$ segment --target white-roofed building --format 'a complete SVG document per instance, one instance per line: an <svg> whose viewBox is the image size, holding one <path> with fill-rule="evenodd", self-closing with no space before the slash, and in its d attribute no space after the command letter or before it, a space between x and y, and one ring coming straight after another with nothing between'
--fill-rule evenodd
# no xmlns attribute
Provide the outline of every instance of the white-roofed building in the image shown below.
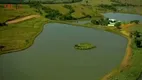
<svg viewBox="0 0 142 80"><path fill-rule="evenodd" d="M109 23L108 26L116 26L114 25L118 22L122 22L121 21L117 21L116 19L109 19Z"/></svg>

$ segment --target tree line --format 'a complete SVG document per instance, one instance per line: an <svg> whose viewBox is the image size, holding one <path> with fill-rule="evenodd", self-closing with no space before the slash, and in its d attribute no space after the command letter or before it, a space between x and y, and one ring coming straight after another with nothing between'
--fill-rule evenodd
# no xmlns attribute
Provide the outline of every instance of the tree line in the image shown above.
<svg viewBox="0 0 142 80"><path fill-rule="evenodd" d="M100 25L107 26L109 23L109 18L103 18L99 19L95 20L97 19L93 20L91 20L91 24L92 23L96 25Z"/></svg>
<svg viewBox="0 0 142 80"><path fill-rule="evenodd" d="M132 23L139 24L141 22L138 20L133 20L129 22Z"/></svg>
<svg viewBox="0 0 142 80"><path fill-rule="evenodd" d="M138 31L134 31L130 33L130 37L134 39L134 41L135 45L139 48L142 48L142 33Z"/></svg>
<svg viewBox="0 0 142 80"><path fill-rule="evenodd" d="M121 1L117 0L111 0L111 2L115 2L110 5L117 6L122 6L120 7L124 6L123 7L127 6L136 7L137 5L126 3L122 3Z"/></svg>
<svg viewBox="0 0 142 80"><path fill-rule="evenodd" d="M72 15L72 13L76 12L75 11L71 5L64 5L63 7L67 8L68 10L69 8L69 12L66 14L61 16L60 19L61 20L77 20L77 18L74 18Z"/></svg>
<svg viewBox="0 0 142 80"><path fill-rule="evenodd" d="M76 18L72 16L72 13L76 12L75 11L71 5L65 4L63 7L67 8L69 11L67 14L63 14L58 11L59 10L52 9L49 7L47 7L43 6L41 2L39 1L30 1L29 4L30 7L32 8L32 7L36 9L36 12L40 13L42 16L43 12L42 12L43 10L46 14L45 17L50 19L53 20L74 20L86 18L91 18L92 16L84 14L84 16L80 18Z"/></svg>
<svg viewBox="0 0 142 80"><path fill-rule="evenodd" d="M57 10L52 9L48 7L42 7L42 10L46 13L45 17L51 19L51 20L55 20L59 18L59 17L63 15Z"/></svg>
<svg viewBox="0 0 142 80"><path fill-rule="evenodd" d="M109 10L111 10L115 12L117 11L116 6L113 5L101 4L96 7L98 7Z"/></svg>

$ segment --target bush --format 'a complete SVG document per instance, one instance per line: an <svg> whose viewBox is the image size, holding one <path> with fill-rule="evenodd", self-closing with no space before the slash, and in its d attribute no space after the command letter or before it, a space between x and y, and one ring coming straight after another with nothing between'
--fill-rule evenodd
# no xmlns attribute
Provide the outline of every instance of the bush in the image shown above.
<svg viewBox="0 0 142 80"><path fill-rule="evenodd" d="M0 46L0 47L1 52L4 47L5 49L5 46L1 45Z"/></svg>
<svg viewBox="0 0 142 80"><path fill-rule="evenodd" d="M2 22L4 23L0 23L0 26L7 26L6 22Z"/></svg>
<svg viewBox="0 0 142 80"><path fill-rule="evenodd" d="M44 16L47 18L52 19L50 20L54 20L58 18L60 18L58 17L63 15L57 10L52 9L48 7L42 7L42 10L44 10L44 12L48 13Z"/></svg>
<svg viewBox="0 0 142 80"><path fill-rule="evenodd" d="M111 5L101 4L97 6L99 7L110 10L115 11L116 11L118 10L114 7L116 6Z"/></svg>
<svg viewBox="0 0 142 80"><path fill-rule="evenodd" d="M25 40L26 43L29 43L29 40Z"/></svg>
<svg viewBox="0 0 142 80"><path fill-rule="evenodd" d="M76 11L71 7L73 6L69 5L64 5L64 7L70 10L69 12L70 14Z"/></svg>
<svg viewBox="0 0 142 80"><path fill-rule="evenodd" d="M134 40L137 47L140 48L142 47L142 34L141 36L142 33L138 32L139 31L135 31L131 34L134 36Z"/></svg>
<svg viewBox="0 0 142 80"><path fill-rule="evenodd" d="M132 23L139 24L140 21L138 20L134 20L129 22Z"/></svg>
<svg viewBox="0 0 142 80"><path fill-rule="evenodd" d="M133 35L136 37L140 37L141 36L140 33L141 32L135 31L134 30Z"/></svg>
<svg viewBox="0 0 142 80"><path fill-rule="evenodd" d="M70 15L72 14L67 14L62 16L61 15L60 20L78 20Z"/></svg>
<svg viewBox="0 0 142 80"><path fill-rule="evenodd" d="M106 19L100 18L102 19L95 20L91 20L92 23L96 25L101 25L105 26L109 24L109 18L104 18Z"/></svg>
<svg viewBox="0 0 142 80"><path fill-rule="evenodd" d="M114 26L118 28L119 29L121 29L120 25L121 27L121 22L117 22L117 24L116 22Z"/></svg>
<svg viewBox="0 0 142 80"><path fill-rule="evenodd" d="M92 23L96 25L100 25L100 21L98 20L91 20Z"/></svg>
<svg viewBox="0 0 142 80"><path fill-rule="evenodd" d="M41 15L42 13L40 9L42 8L42 5L40 1L29 1L29 6L34 8L38 11L35 12L39 12Z"/></svg>
<svg viewBox="0 0 142 80"><path fill-rule="evenodd" d="M135 38L135 43L138 48L141 48L142 46L142 38Z"/></svg>
<svg viewBox="0 0 142 80"><path fill-rule="evenodd" d="M61 16L60 19L61 20L77 20L77 18L72 17L71 13L72 14L74 12L75 12L71 5L64 5L64 7L70 10L69 13L66 14Z"/></svg>

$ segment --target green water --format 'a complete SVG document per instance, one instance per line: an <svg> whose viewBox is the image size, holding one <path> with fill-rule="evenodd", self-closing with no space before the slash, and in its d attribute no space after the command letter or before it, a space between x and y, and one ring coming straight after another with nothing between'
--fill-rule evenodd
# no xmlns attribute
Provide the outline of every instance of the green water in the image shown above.
<svg viewBox="0 0 142 80"><path fill-rule="evenodd" d="M99 30L92 29L80 27L76 27L71 25L54 23L50 23L46 25L45 24L43 32L37 37L33 45L29 48L25 50L19 52L15 52L10 54L5 54L0 56L0 80L97 80L113 69L117 67L120 63L124 56L127 42L127 39L124 38L118 35L117 35L107 32ZM74 49L74 45L81 42L88 42L96 46L97 46L97 48L90 50L82 51Z"/></svg>

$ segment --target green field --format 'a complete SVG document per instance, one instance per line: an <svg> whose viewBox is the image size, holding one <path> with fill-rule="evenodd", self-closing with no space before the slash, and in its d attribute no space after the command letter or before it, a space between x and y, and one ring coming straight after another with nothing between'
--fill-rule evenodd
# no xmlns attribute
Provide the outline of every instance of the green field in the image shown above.
<svg viewBox="0 0 142 80"><path fill-rule="evenodd" d="M0 28L0 45L6 46L4 47L6 48L2 49L2 53L1 51L0 54L7 52L15 51L27 48L28 47L32 44L35 38L42 30L43 26L46 22L47 20L45 18L41 17L42 18L36 18L22 22L15 24L11 24L7 26L1 27Z"/></svg>
<svg viewBox="0 0 142 80"><path fill-rule="evenodd" d="M20 8L16 10L15 5L13 5L13 8L15 9L10 9L2 8L5 6L2 4L0 4L0 22L4 22L10 19L18 18L29 15L34 14L38 14L36 13L34 8L31 8L27 5L22 5L22 8Z"/></svg>

